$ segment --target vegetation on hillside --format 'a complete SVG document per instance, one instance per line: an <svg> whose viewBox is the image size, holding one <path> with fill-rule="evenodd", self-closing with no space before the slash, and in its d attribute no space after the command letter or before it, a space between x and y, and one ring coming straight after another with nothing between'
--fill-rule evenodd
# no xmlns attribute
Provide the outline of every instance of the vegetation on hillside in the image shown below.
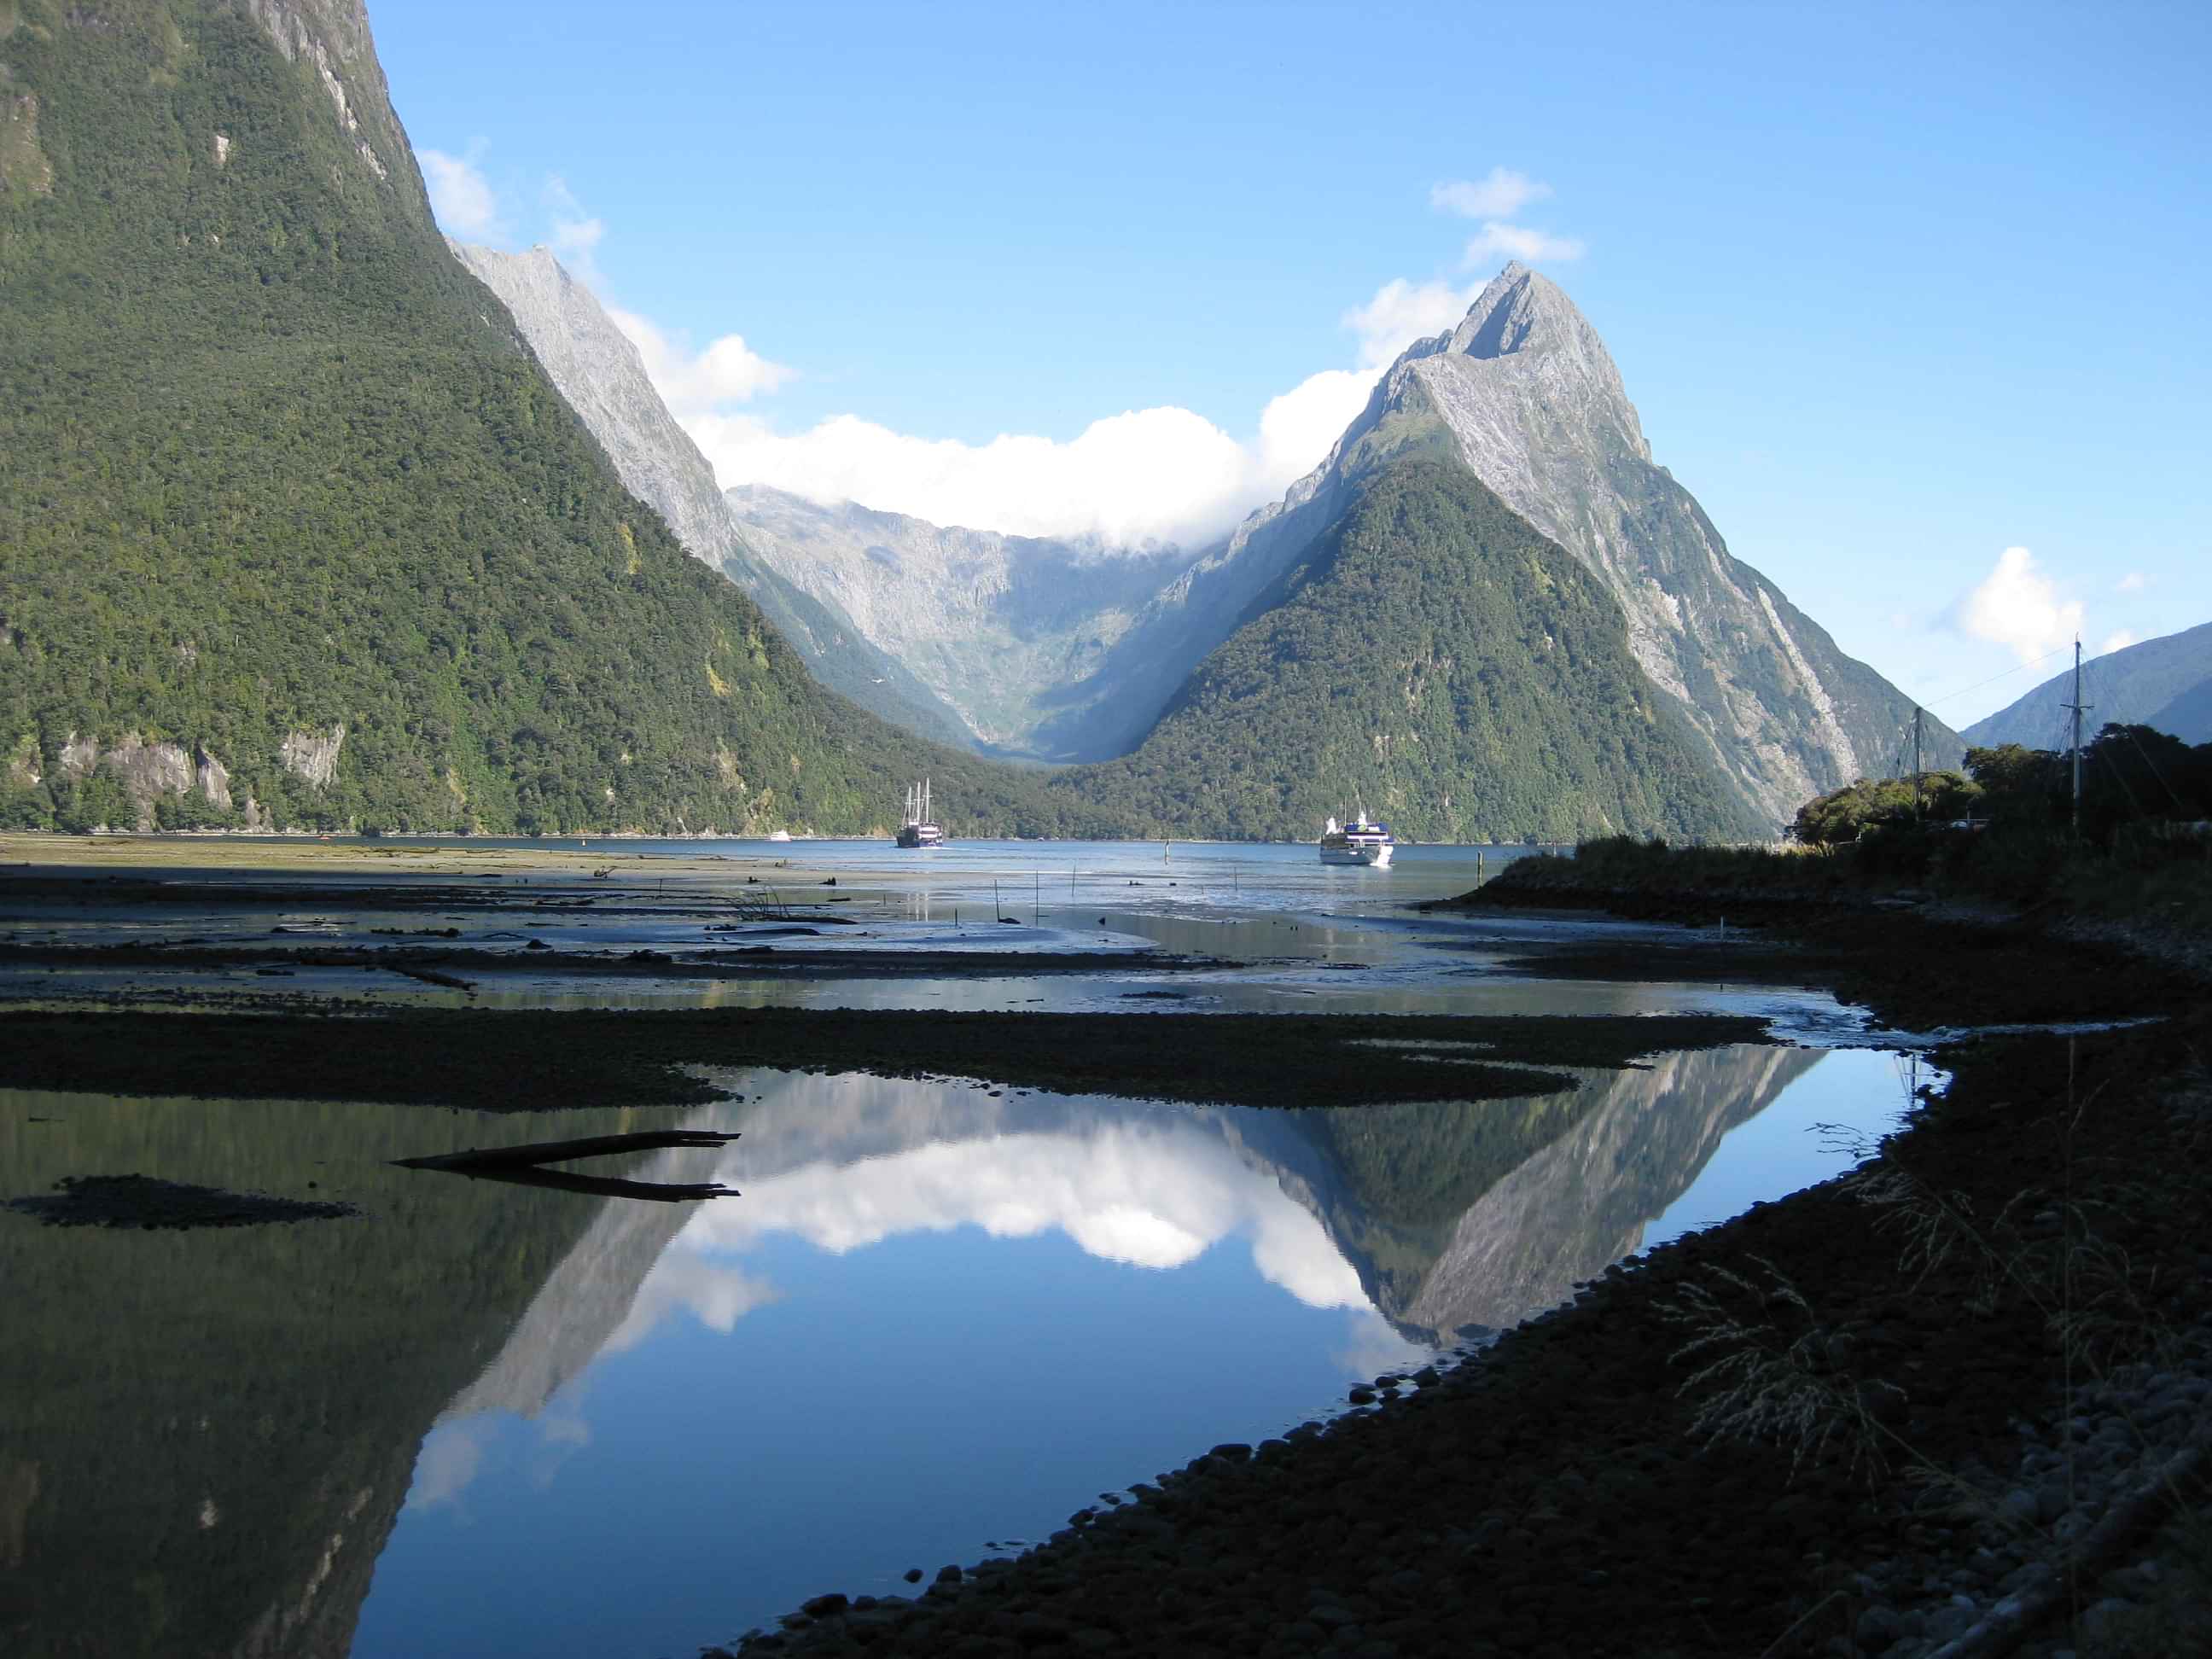
<svg viewBox="0 0 2212 1659"><path fill-rule="evenodd" d="M1087 828L1079 801L1046 799L1035 779L915 740L822 691L748 599L684 554L657 516L634 500L494 304L445 248L404 153L380 178L341 124L311 62L287 63L243 9L199 0L119 0L94 10L25 0L1 46L14 94L35 103L39 171L11 151L0 214L0 823L15 827L241 825L249 799L277 825L508 832L889 828L907 775L930 771L959 831L1043 834ZM152 788L109 757L139 739L228 769L228 788ZM284 761L288 737L329 738L342 726L332 776Z"/></svg>
<svg viewBox="0 0 2212 1659"><path fill-rule="evenodd" d="M2212 927L2212 743L2192 747L2151 727L2112 725L2083 748L2078 823L2069 754L2009 745L1968 750L1966 773L1923 774L1917 812L1911 779L1863 780L1807 803L1793 823L1793 843L1778 848L1686 848L1623 836L1586 841L1570 860L1520 860L1480 891L1488 902L1588 896L1856 902L1908 888L2021 905L2056 904L2075 913L2147 920L2170 932Z"/></svg>
<svg viewBox="0 0 2212 1659"><path fill-rule="evenodd" d="M1554 839L1620 831L1732 838L1756 833L1716 772L1701 759L1630 655L1622 612L1595 579L1512 512L1463 466L1416 453L1370 478L1355 502L1252 608L1248 622L1197 668L1135 754L1056 779L1054 787L1202 836L1308 839L1362 802L1412 838L1438 841Z"/></svg>
<svg viewBox="0 0 2212 1659"><path fill-rule="evenodd" d="M440 238L368 60L343 65L358 130L345 125L312 60L286 61L245 10L210 0L116 0L96 9L27 0L0 11L13 120L0 173L0 828L246 827L512 833L887 831L906 780L929 773L953 835L1157 835L1305 840L1362 801L1417 840L1513 840L1623 831L1725 838L1759 833L1630 658L1620 611L1596 582L1455 464L1413 452L1382 470L1193 678L1136 755L1047 778L918 741L823 690L752 602L685 554L656 514L635 500L492 301Z"/></svg>

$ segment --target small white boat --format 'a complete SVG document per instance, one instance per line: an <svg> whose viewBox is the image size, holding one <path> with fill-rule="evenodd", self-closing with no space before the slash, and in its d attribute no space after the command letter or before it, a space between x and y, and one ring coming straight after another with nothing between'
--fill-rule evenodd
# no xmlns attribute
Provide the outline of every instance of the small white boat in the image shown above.
<svg viewBox="0 0 2212 1659"><path fill-rule="evenodd" d="M1362 805L1351 823L1341 826L1331 816L1318 842L1320 861L1325 864L1342 864L1378 868L1389 867L1395 842L1388 825L1368 818Z"/></svg>
<svg viewBox="0 0 2212 1659"><path fill-rule="evenodd" d="M942 844L944 838L943 830L931 817L931 787L927 780L910 786L907 797L905 821L894 839L899 848L910 849L932 848Z"/></svg>
<svg viewBox="0 0 2212 1659"><path fill-rule="evenodd" d="M767 839L772 842L789 842L793 838L787 830L779 829L770 833Z"/></svg>

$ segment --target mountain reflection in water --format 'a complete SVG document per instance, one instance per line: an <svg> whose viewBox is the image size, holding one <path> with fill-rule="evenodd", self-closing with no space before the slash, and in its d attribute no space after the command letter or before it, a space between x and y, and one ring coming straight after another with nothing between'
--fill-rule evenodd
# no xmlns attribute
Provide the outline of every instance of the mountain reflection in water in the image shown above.
<svg viewBox="0 0 2212 1659"><path fill-rule="evenodd" d="M638 1180L727 1181L744 1196L697 1207L603 1201L388 1170L383 1158L516 1137L466 1115L370 1108L13 1097L0 1136L10 1195L68 1173L120 1169L348 1199L370 1212L359 1221L180 1236L65 1232L0 1214L0 1264L16 1303L0 1372L0 1636L11 1653L653 1652L723 1639L828 1586L888 1591L902 1566L976 1558L988 1540L1052 1531L1070 1510L1225 1439L1257 1439L1341 1401L1345 1383L1552 1304L1622 1253L1689 1187L1723 1138L1819 1065L1883 1117L1897 1108L1883 1056L1754 1048L1661 1057L1649 1071L1587 1073L1578 1091L1516 1101L1310 1112L1176 1108L863 1077L731 1074L735 1101L683 1115L637 1114L622 1127L743 1129L730 1148L647 1154L621 1171ZM532 1137L586 1132L581 1114L532 1121Z"/></svg>

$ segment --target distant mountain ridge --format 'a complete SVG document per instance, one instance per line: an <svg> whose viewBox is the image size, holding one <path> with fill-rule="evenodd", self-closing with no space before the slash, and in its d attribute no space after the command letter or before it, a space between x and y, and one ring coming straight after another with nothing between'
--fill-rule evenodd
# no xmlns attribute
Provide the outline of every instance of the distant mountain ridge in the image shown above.
<svg viewBox="0 0 2212 1659"><path fill-rule="evenodd" d="M1023 586L1022 562L1050 544L934 526L903 515L821 506L757 487L728 496L765 558L795 583L842 605L864 630L956 704L963 674L995 684L968 695L1024 713L993 738L1042 756L1073 758L1133 751L1194 696L1188 677L1257 611L1381 469L1411 453L1454 460L1601 580L1622 610L1633 660L1735 797L1731 834L1769 836L1813 795L1893 768L1913 705L1872 669L1844 654L1769 580L1733 557L1697 501L1653 460L1637 413L1603 341L1557 285L1515 262L1489 284L1455 327L1411 346L1377 382L1368 404L1318 467L1224 539L1180 561L1136 566L1127 574L1162 579L1147 597L1136 580L1057 640L1025 636L1002 596ZM1931 719L1923 729L1929 764L1955 764L1963 745ZM972 626L997 642L972 659L943 641ZM1061 547L1040 560L1054 571L1081 558ZM939 574L915 579L915 550L927 550ZM863 592L886 595L887 618ZM988 591L958 595L963 579Z"/></svg>
<svg viewBox="0 0 2212 1659"><path fill-rule="evenodd" d="M1149 656L1138 623L1158 592L1190 564L1194 556L1176 547L1124 551L1081 539L1017 537L934 523L848 501L827 506L761 484L729 489L724 500L761 560L781 578L841 614L957 714L971 739L988 750L1076 762L1125 753L1147 729L1172 681L1139 693L1115 665Z"/></svg>
<svg viewBox="0 0 2212 1659"><path fill-rule="evenodd" d="M2084 714L2085 737L2109 724L2151 726L2192 744L2212 742L2212 622L2143 641L2088 659L2084 667L2084 701L2094 705ZM2069 716L2063 706L2073 699L2071 665L2005 708L1966 727L1961 736L1972 745L1988 747L2015 743L2039 750L2063 746Z"/></svg>
<svg viewBox="0 0 2212 1659"><path fill-rule="evenodd" d="M970 735L955 714L836 607L797 587L763 561L740 534L705 458L672 416L649 379L641 356L592 295L543 246L518 255L448 239L448 246L468 270L501 301L551 379L612 460L626 488L658 511L688 551L726 575L757 603L823 684L884 718L940 742L970 747Z"/></svg>

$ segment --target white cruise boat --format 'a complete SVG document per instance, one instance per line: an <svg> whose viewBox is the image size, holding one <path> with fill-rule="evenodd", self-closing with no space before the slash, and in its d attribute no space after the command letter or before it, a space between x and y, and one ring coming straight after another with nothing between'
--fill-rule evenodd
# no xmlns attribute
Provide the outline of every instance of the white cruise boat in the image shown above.
<svg viewBox="0 0 2212 1659"><path fill-rule="evenodd" d="M1380 868L1389 867L1395 843L1389 825L1368 819L1363 805L1350 823L1340 826L1333 816L1328 821L1318 844L1320 860L1325 864L1344 864Z"/></svg>

